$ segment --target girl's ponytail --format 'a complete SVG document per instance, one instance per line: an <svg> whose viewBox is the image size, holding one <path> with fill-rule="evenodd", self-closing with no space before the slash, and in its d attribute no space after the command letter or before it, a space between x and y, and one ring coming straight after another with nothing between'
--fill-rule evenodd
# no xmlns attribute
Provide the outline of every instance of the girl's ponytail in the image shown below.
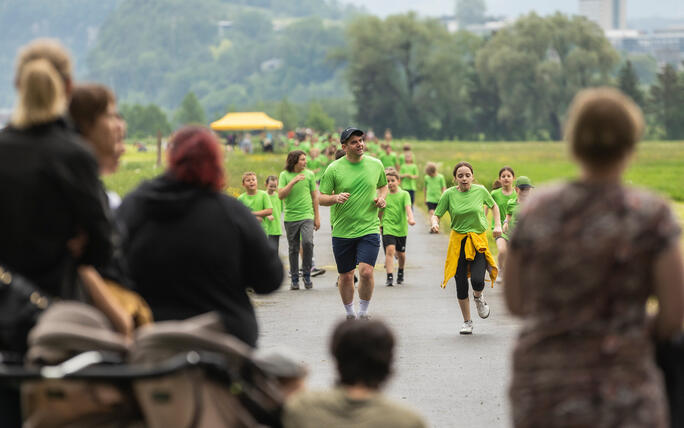
<svg viewBox="0 0 684 428"><path fill-rule="evenodd" d="M61 116L65 113L67 105L64 83L56 69L47 59L39 58L30 61L24 64L17 78L18 95L17 104L11 118L12 124L18 128L24 128L51 121Z"/></svg>

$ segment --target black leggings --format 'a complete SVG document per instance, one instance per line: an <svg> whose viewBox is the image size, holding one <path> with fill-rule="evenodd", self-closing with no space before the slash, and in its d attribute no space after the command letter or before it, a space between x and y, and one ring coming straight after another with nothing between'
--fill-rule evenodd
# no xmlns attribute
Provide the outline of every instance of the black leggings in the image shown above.
<svg viewBox="0 0 684 428"><path fill-rule="evenodd" d="M473 261L467 261L465 254L465 245L468 238L466 237L462 239L455 279L457 287L457 297L462 300L468 298L468 265L470 265L470 280L473 290L479 292L484 289L484 276L486 269L486 259L484 253L477 252Z"/></svg>

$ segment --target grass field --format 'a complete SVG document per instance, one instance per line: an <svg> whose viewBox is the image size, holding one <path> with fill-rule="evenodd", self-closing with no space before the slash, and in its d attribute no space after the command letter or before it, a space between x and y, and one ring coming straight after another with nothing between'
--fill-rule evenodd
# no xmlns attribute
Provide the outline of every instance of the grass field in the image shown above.
<svg viewBox="0 0 684 428"><path fill-rule="evenodd" d="M481 143L425 142L405 141L411 143L421 172L428 161L434 161L447 180L448 185L452 184L452 168L458 161L467 160L474 166L476 180L489 188L497 177L498 171L504 164L513 167L517 175L528 175L537 185L556 180L576 177L578 173L576 166L571 162L563 143ZM630 184L651 189L674 202L673 206L684 227L684 142L645 142L640 144L635 157L626 174L626 180ZM261 189L267 175L277 175L283 170L285 158L284 154L260 154L247 155L237 152L226 152L225 162L228 179L227 193L236 196L242 192L241 176L244 171L253 171L257 173ZM123 196L137 185L141 180L153 177L164 169L155 165L156 155L154 151L138 153L130 145L119 170L115 175L104 178L106 186ZM421 187L417 193L416 206L424 207ZM443 229L447 230L448 224L446 217Z"/></svg>

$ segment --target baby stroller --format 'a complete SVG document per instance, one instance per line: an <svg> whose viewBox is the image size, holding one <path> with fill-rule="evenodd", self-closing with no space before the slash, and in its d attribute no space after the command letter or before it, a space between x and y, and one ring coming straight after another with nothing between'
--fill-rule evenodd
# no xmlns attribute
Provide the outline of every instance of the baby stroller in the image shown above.
<svg viewBox="0 0 684 428"><path fill-rule="evenodd" d="M274 378L256 366L251 356L251 349L223 331L217 315L211 313L183 321L157 323L140 330L133 345L129 346L124 338L113 331L107 319L94 308L75 302L57 302L47 309L29 336L29 347L25 365L0 364L0 382L21 385L23 426L27 428L80 427L161 427L178 428L279 426L282 398Z"/></svg>

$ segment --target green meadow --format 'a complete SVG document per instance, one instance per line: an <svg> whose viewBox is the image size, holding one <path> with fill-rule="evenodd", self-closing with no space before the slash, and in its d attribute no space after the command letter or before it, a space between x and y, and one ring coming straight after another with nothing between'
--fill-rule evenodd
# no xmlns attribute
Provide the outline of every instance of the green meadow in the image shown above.
<svg viewBox="0 0 684 428"><path fill-rule="evenodd" d="M537 185L563 179L572 179L578 175L578 169L571 160L563 143L529 142L504 143L403 141L396 144L398 150L403 143L410 143L421 172L428 161L434 161L447 180L448 185L452 184L452 170L454 165L461 160L469 161L474 166L476 181L489 188L503 165L512 166L517 175L527 175ZM629 184L651 189L673 201L673 207L684 225L684 142L644 142L639 145L637 152L626 174L626 179ZM256 171L261 188L268 175L277 175L284 169L285 155L256 153L251 155L246 155L240 152L226 152L225 161L227 176L227 193L236 196L242 192L241 178L244 171ZM163 167L156 167L156 154L153 150L142 153L135 152L135 148L129 144L118 172L105 178L106 186L123 196L137 185L141 180L151 178L163 171ZM417 206L424 207L421 189L417 193ZM443 230L448 228L447 219L443 219Z"/></svg>

